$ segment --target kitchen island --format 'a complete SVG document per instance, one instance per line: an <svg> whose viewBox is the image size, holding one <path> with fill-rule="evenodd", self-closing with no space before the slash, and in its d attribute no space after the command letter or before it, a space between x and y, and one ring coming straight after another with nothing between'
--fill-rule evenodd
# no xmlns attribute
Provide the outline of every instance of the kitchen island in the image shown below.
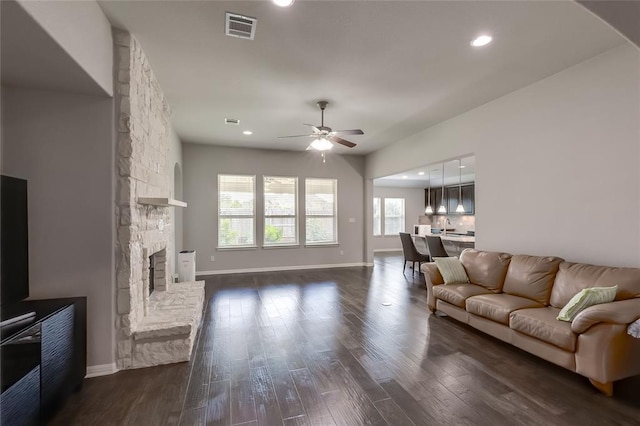
<svg viewBox="0 0 640 426"><path fill-rule="evenodd" d="M427 234L430 236L439 236L443 243L443 245L449 256L454 256L458 257L464 249L469 248L475 248L475 236L471 236L466 234L457 234L449 232L445 234ZM414 237L417 235L411 235Z"/></svg>
<svg viewBox="0 0 640 426"><path fill-rule="evenodd" d="M475 236L471 236L464 234L456 234L448 233L440 236L444 247L447 252L450 256L454 256L458 257L464 249L469 248L475 248Z"/></svg>

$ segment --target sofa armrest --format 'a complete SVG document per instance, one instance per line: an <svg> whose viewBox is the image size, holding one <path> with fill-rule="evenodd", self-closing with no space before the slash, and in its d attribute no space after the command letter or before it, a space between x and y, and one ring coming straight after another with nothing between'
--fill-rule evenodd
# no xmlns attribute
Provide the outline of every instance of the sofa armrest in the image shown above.
<svg viewBox="0 0 640 426"><path fill-rule="evenodd" d="M421 271L423 272L425 279L427 294L427 303L429 308L431 312L435 312L435 299L432 288L436 285L440 285L444 284L444 280L439 270L434 262L429 263L425 263L421 265Z"/></svg>
<svg viewBox="0 0 640 426"><path fill-rule="evenodd" d="M571 325L572 331L576 333L583 333L592 326L601 322L613 324L629 324L640 318L640 298L633 298L631 299L616 301L609 303L600 304L592 306L579 313L574 319Z"/></svg>

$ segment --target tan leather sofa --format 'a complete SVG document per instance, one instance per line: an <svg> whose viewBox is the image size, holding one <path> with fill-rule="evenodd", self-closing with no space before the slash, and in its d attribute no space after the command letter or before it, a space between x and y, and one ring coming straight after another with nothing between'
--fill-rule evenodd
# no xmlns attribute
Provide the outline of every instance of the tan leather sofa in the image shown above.
<svg viewBox="0 0 640 426"><path fill-rule="evenodd" d="M585 376L602 392L612 396L614 381L640 374L640 340L627 334L627 326L640 317L640 269L599 266L567 262L560 258L521 255L465 249L459 258L470 280L470 284L455 284L443 285L443 279L435 263L424 263L421 268L425 276L429 309L433 312L440 311L462 322L551 362ZM561 309L578 291L588 287L618 285L615 302L589 307L577 315L571 323L555 319Z"/></svg>

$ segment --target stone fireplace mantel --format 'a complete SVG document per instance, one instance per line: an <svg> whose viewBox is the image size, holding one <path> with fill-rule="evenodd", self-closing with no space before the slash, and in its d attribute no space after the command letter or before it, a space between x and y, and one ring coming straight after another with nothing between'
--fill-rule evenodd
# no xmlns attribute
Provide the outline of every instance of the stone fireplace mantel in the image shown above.
<svg viewBox="0 0 640 426"><path fill-rule="evenodd" d="M138 197L137 201L139 204L155 206L162 207L180 207L187 208L187 203L182 201L171 198L153 197Z"/></svg>

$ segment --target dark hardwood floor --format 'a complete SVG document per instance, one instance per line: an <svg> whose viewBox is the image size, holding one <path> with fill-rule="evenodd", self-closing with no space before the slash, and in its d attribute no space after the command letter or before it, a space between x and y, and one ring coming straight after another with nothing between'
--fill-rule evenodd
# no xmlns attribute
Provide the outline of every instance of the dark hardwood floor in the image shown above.
<svg viewBox="0 0 640 426"><path fill-rule="evenodd" d="M640 381L638 377L615 383L616 396L611 399L597 392L585 378L537 358L446 317L435 317L427 311L423 277L402 272L402 258L396 253L376 256L375 268L352 268L214 276L206 279L207 300L203 322L191 362L136 370L86 380L83 390L72 396L54 419L53 425L206 425L361 425L365 424L396 425L623 425L640 424Z"/></svg>

